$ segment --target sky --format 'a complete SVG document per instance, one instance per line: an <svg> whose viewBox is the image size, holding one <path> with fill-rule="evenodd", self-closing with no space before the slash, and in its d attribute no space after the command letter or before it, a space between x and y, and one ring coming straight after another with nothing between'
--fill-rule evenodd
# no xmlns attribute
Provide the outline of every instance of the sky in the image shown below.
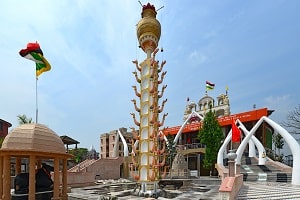
<svg viewBox="0 0 300 200"><path fill-rule="evenodd" d="M131 86L137 85L134 76L135 66L131 61L136 59L141 63L147 56L139 47L136 34L136 25L141 18L141 4L134 0L29 0L25 1L13 0L2 0L0 4L0 58L1 62L0 71L1 99L0 118L12 124L11 130L19 125L17 115L24 114L35 121L38 106L38 123L44 124L60 135L68 135L81 143L77 147L89 148L93 145L99 152L100 135L122 127L129 128L135 125L130 113L135 111L131 99L137 99ZM168 99L163 112L168 114L164 126L169 127L181 125L187 98L197 103L205 94L205 80L215 83L215 88L207 93L214 98L228 90L232 114L252 110L255 103L256 108L266 108L276 111L269 117L278 123L286 119L288 113L299 105L300 91L297 86L300 72L300 0L255 0L251 1L231 0L222 1L218 0L154 0L150 2L158 9L157 18L163 27L158 47L164 50L156 55L157 60L167 60L163 70L167 71L163 84L167 85L163 99ZM26 47L27 43L37 41L40 45L45 57L52 66L51 70L40 75L37 84L37 105L36 94L35 63L20 56L18 52ZM142 5L149 2L141 0Z"/></svg>

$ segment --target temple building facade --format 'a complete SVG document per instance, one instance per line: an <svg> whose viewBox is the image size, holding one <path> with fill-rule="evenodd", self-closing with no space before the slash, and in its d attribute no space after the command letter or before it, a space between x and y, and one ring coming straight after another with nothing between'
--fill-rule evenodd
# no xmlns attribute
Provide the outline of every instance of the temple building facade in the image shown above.
<svg viewBox="0 0 300 200"><path fill-rule="evenodd" d="M183 118L183 124L186 123L186 124L182 130L182 133L179 139L177 144L180 148L182 152L185 156L186 162L187 160L189 170L198 171L198 176L205 175L209 175L209 171L203 168L202 162L204 158L205 150L204 145L199 143L198 134L199 130L201 127L201 119L198 117L200 116L204 118L206 113L211 109L215 114L223 132L225 138L231 129L232 127L232 119L235 120L239 119L245 126L249 131L253 127L260 118L264 116L270 116L274 110L269 110L266 108L254 108L251 110L234 114L231 113L230 108L229 97L226 89L226 93L218 96L216 100L212 97L205 93L204 97L200 98L197 104L192 101L188 100L184 113ZM256 132L255 135L267 149L272 149L272 137L273 129L264 123ZM175 136L182 127L182 125L177 125L179 126L170 127L163 130L165 135L173 135Z"/></svg>
<svg viewBox="0 0 300 200"><path fill-rule="evenodd" d="M163 131L165 135L176 135L183 124L192 113L192 116L187 122L182 131L181 137L178 139L177 145L181 151L187 163L189 169L194 175L196 170L198 176L205 175L209 175L209 171L203 168L202 161L204 157L205 149L197 137L201 124L199 117L193 114L195 112L204 118L207 112L211 109L215 112L218 121L221 127L225 138L231 129L232 119L236 120L239 119L249 131L253 127L260 118L264 116L270 116L274 111L267 108L254 108L251 110L233 114L230 110L229 96L227 90L226 93L220 95L215 99L207 94L207 93L197 101L197 104L190 100L187 103L183 113L183 122L177 126L165 128ZM116 139L118 136L118 130L113 130L108 133L100 134L100 158L123 157L124 155L124 146L119 137L117 144ZM266 124L263 124L255 133L256 136L267 149L272 149L272 137L273 129ZM128 132L126 128L119 128L126 141L128 146L129 152L131 152L131 145L132 132ZM113 152L117 148L117 154Z"/></svg>
<svg viewBox="0 0 300 200"><path fill-rule="evenodd" d="M207 95L207 93L206 92L205 96L200 99L197 104L192 101L190 102L188 101L186 106L184 114L183 120L184 122L187 118L192 112L193 111L195 111L200 115L204 117L206 112L210 110L210 108L214 111L217 117L222 117L231 115L230 114L230 107L228 95L227 91L226 90L226 94L222 94L217 97L217 101L215 103L215 101L212 97Z"/></svg>

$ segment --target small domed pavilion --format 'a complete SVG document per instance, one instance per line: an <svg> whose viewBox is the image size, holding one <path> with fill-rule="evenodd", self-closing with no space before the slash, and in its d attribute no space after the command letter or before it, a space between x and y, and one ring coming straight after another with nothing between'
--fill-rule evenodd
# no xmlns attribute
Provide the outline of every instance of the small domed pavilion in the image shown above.
<svg viewBox="0 0 300 200"><path fill-rule="evenodd" d="M11 200L11 175L12 171L15 171L15 176L21 172L21 159L27 159L29 164L29 187L28 200L34 200L36 191L35 184L36 180L35 173L36 169L41 165L41 161L44 160L53 161L54 165L53 195L52 200L68 200L67 191L67 159L72 156L66 152L63 142L56 133L44 125L40 124L23 124L11 131L4 139L0 152L0 177L2 177L2 181L0 181L0 199L5 200ZM11 161L15 161L15 164L13 168L11 166ZM60 184L62 184L61 190L60 188Z"/></svg>

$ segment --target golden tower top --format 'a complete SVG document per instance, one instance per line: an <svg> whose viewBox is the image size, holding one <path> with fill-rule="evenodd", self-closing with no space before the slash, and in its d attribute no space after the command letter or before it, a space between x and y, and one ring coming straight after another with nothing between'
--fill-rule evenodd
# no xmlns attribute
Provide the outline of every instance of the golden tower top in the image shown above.
<svg viewBox="0 0 300 200"><path fill-rule="evenodd" d="M137 36L139 43L140 47L142 48L145 53L151 53L157 48L161 33L161 26L159 22L156 18L157 13L154 6L149 3L147 5L143 5L141 16L142 16L142 19L138 22L137 27Z"/></svg>

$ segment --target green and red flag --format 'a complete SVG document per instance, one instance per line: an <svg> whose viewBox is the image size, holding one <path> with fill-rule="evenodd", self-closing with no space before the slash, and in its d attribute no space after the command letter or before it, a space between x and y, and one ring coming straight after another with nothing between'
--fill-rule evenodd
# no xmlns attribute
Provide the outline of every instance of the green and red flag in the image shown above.
<svg viewBox="0 0 300 200"><path fill-rule="evenodd" d="M206 91L209 90L215 89L214 88L215 86L216 85L208 81L206 81Z"/></svg>
<svg viewBox="0 0 300 200"><path fill-rule="evenodd" d="M37 42L35 43L29 43L27 44L27 48L25 49L20 50L19 54L23 57L30 60L34 61L36 64L36 77L37 77L44 72L49 71L51 68L51 66L47 60L44 56L39 44Z"/></svg>

